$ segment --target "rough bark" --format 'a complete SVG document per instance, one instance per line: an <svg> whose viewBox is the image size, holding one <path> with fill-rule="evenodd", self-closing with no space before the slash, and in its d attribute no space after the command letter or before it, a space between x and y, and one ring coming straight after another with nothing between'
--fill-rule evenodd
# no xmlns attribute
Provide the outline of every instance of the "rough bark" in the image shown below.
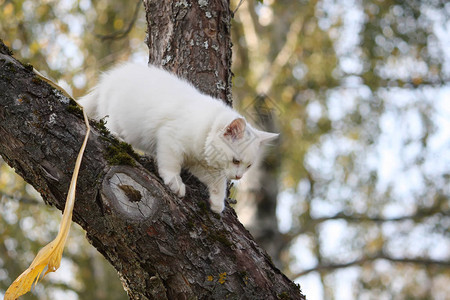
<svg viewBox="0 0 450 300"><path fill-rule="evenodd" d="M196 179L185 174L184 179L187 183L187 196L180 200L166 188L157 175L152 161L144 157L138 157L122 144L112 138L99 126L94 126L81 167L73 219L86 230L87 238L108 260L116 268L131 299L273 299L280 298L305 299L299 288L275 268L266 253L255 243L250 235L238 221L233 210L227 205L222 217L211 212L208 207L206 190ZM5 161L40 192L46 203L63 209L74 163L85 132L85 126L77 108L72 102L33 73L31 66L24 66L13 58L2 42L0 48L0 153Z"/></svg>
<svg viewBox="0 0 450 300"><path fill-rule="evenodd" d="M230 32L231 12L229 8L229 2L224 0L172 1L145 0L144 5L146 12L148 28L147 37L147 44L149 48L149 63L160 65L187 79L203 92L223 100L231 105L232 101L231 94L231 45Z"/></svg>

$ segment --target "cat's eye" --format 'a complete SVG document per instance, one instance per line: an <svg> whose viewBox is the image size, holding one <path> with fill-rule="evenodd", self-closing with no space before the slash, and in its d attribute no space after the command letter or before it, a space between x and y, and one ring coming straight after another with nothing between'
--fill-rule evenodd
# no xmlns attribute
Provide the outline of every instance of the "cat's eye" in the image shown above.
<svg viewBox="0 0 450 300"><path fill-rule="evenodd" d="M247 169L251 167L252 165L253 164L249 164L247 167Z"/></svg>
<svg viewBox="0 0 450 300"><path fill-rule="evenodd" d="M235 158L233 158L232 162L234 163L232 164L238 165L242 162L241 161Z"/></svg>

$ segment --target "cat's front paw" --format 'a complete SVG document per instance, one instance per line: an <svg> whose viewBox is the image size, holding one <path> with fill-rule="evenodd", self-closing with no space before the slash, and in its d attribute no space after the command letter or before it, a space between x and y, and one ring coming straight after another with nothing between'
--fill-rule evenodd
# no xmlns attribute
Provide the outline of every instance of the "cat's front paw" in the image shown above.
<svg viewBox="0 0 450 300"><path fill-rule="evenodd" d="M221 214L224 209L225 205L224 203L224 199L221 197L214 197L212 196L209 201L210 203L211 210L216 213Z"/></svg>
<svg viewBox="0 0 450 300"><path fill-rule="evenodd" d="M182 180L180 176L175 176L170 179L166 180L164 180L164 182L176 195L180 197L184 197L186 192L186 188L184 182L183 184Z"/></svg>

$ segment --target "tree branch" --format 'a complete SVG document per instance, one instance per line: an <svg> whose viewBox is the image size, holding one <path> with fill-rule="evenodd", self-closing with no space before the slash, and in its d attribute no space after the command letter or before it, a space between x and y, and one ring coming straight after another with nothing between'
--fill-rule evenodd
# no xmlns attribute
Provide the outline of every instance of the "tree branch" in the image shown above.
<svg viewBox="0 0 450 300"><path fill-rule="evenodd" d="M258 94L267 94L271 89L275 80L281 71L283 67L287 64L289 60L295 51L296 47L301 31L303 27L303 18L298 16L290 26L289 30L286 36L286 40L283 46L276 56L272 63L270 65L270 69L267 71L259 78L258 83L256 90Z"/></svg>
<svg viewBox="0 0 450 300"><path fill-rule="evenodd" d="M433 208L427 209L429 208L423 208L425 209L420 209L414 214L396 217L389 218L378 216L373 217L363 214L351 214L340 212L332 216L326 217L316 218L312 219L312 222L317 223L321 223L330 220L334 220L341 219L345 220L349 222L364 222L366 221L378 223L393 222L398 222L408 220L419 220L428 217L432 215L440 214L444 216L450 216L450 210L441 211L437 211Z"/></svg>
<svg viewBox="0 0 450 300"><path fill-rule="evenodd" d="M373 222L377 223L400 222L410 220L415 221L419 221L425 218L436 215L440 215L443 217L450 217L450 210L446 209L443 209L442 205L447 202L447 199L443 198L436 202L433 206L425 208L418 208L414 214L389 218L380 216L369 216L365 214L352 214L344 212L339 212L334 215L330 216L314 218L309 219L305 225L306 226L299 226L298 230L292 231L286 234L284 238L288 241L291 241L299 235L308 232L317 225L327 221L336 220L342 220L353 223Z"/></svg>
<svg viewBox="0 0 450 300"><path fill-rule="evenodd" d="M240 0L236 7L233 11L232 15L234 16L240 7L243 1L246 1L244 0Z"/></svg>
<svg viewBox="0 0 450 300"><path fill-rule="evenodd" d="M193 177L182 175L187 185L187 196L182 200L173 195L156 175L154 163L149 159L137 156L126 144L119 142L106 133L100 125L93 126L80 171L73 220L84 228L88 239L117 270L131 299L184 299L188 298L209 299L241 298L258 299L274 298L284 295L294 299L304 299L297 286L274 267L266 253L255 242L238 220L234 212L228 205L221 217L211 212L207 203L208 195L205 188ZM25 66L10 56L10 51L0 42L0 153L6 162L41 194L45 202L63 209L75 159L84 136L85 128L78 106L60 92L35 76L31 66ZM128 193L117 187L117 180L123 181L141 197L129 199Z"/></svg>
<svg viewBox="0 0 450 300"><path fill-rule="evenodd" d="M5 198L11 199L11 200L20 202L20 203L32 205L39 205L43 204L42 201L39 201L36 199L24 197L17 197L13 195L0 191L0 200L2 200Z"/></svg>
<svg viewBox="0 0 450 300"><path fill-rule="evenodd" d="M398 258L392 257L388 255L383 252L372 256L368 256L345 263L341 263L333 264L334 263L318 265L312 268L303 271L293 275L293 278L297 278L308 274L312 272L332 271L357 265L359 266L369 262L373 262L380 259L387 260L395 263L412 264L416 264L429 266L432 265L443 266L447 267L450 266L450 261L446 261L430 259L426 258Z"/></svg>
<svg viewBox="0 0 450 300"><path fill-rule="evenodd" d="M142 0L138 0L136 4L134 12L131 20L127 27L123 30L114 32L110 34L104 35L100 34L96 34L94 35L102 40L116 40L121 39L127 36L132 29L134 25L137 20Z"/></svg>

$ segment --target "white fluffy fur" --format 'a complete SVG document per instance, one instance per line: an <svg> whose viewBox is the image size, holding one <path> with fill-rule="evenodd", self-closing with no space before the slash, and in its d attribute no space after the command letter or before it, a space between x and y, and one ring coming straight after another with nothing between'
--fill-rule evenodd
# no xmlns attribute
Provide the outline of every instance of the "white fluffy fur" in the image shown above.
<svg viewBox="0 0 450 300"><path fill-rule="evenodd" d="M220 214L224 207L227 180L241 178L250 165L254 162L263 143L275 138L277 134L260 131L252 127L234 110L219 100L203 94L187 82L168 72L154 66L148 67L127 63L121 65L102 75L98 85L88 94L79 100L88 114L95 119L107 118L107 128L135 147L154 156L158 165L159 174L172 191L182 198L185 194L185 186L180 177L181 168L185 167L209 188L211 209Z"/></svg>

